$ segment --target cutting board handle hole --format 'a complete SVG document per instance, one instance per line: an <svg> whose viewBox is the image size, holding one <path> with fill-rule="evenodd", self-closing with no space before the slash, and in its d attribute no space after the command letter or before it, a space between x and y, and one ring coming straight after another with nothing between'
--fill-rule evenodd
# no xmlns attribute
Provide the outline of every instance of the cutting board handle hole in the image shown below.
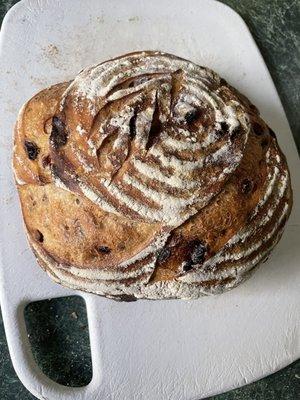
<svg viewBox="0 0 300 400"><path fill-rule="evenodd" d="M27 332L33 355L36 362L45 375L56 382L66 386L79 387L88 385L92 378L92 365L90 345L88 323L85 300L79 296L69 296L33 302L29 303L24 310L24 315Z"/></svg>

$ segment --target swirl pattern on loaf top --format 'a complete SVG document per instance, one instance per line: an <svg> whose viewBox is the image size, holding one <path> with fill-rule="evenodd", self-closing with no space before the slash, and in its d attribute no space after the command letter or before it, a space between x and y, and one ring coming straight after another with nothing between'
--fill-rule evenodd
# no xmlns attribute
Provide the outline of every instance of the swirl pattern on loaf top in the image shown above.
<svg viewBox="0 0 300 400"><path fill-rule="evenodd" d="M70 175L84 195L107 211L148 221L159 222L167 226L178 226L203 207L221 190L225 181L240 163L250 127L244 108L238 98L229 97L230 92L221 89L219 76L207 69L173 56L154 52L131 54L84 70L67 89L61 102L61 118L68 133L68 140L61 153L58 145L54 150L54 159L59 160L65 170L66 161L72 164ZM63 181L65 172L58 169L57 176Z"/></svg>
<svg viewBox="0 0 300 400"><path fill-rule="evenodd" d="M40 264L54 280L67 286L119 299L132 300L139 298L196 298L204 294L219 293L234 287L247 278L259 263L266 259L281 236L292 206L292 197L288 167L273 132L261 118L257 109L249 100L211 70L169 54L147 51L128 54L85 69L71 82L56 85L39 93L26 103L20 112L15 131L14 170L29 242Z"/></svg>

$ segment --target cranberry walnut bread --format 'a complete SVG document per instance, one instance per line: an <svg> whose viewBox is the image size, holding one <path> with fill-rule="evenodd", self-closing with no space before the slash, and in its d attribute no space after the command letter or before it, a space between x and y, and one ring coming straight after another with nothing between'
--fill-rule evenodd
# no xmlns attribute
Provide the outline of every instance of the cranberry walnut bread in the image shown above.
<svg viewBox="0 0 300 400"><path fill-rule="evenodd" d="M66 286L122 300L178 298L193 299L205 294L219 293L234 287L246 279L260 262L264 261L281 236L292 205L290 178L285 158L278 146L274 133L260 117L257 108L213 71L169 54L148 51L129 54L83 70L72 82L62 83L41 91L21 108L15 130L14 171L29 242L42 268L56 281Z"/></svg>

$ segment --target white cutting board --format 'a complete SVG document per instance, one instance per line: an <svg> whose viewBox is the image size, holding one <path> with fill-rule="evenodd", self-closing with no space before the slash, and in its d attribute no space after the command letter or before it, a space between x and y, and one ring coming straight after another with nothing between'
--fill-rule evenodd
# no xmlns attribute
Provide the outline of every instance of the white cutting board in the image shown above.
<svg viewBox="0 0 300 400"><path fill-rule="evenodd" d="M243 385L263 377L287 365L299 357L300 261L300 215L299 211L300 165L295 145L278 95L262 58L245 24L237 14L225 5L211 0L168 1L164 0L130 0L126 1L98 0L25 0L11 8L4 21L1 34L0 66L1 232L1 305L10 353L16 371L24 385L39 399L136 400L184 400L199 399ZM268 262L244 285L228 293L195 301L140 301L132 303L121 303L82 293L87 303L93 366L93 380L85 388L69 388L56 384L45 377L34 363L24 325L23 310L27 302L76 293L52 283L44 272L38 267L25 239L21 215L11 169L12 135L13 126L20 105L38 90L56 82L70 79L85 66L128 52L143 49L157 49L173 53L214 69L255 103L268 123L278 134L279 143L287 156L293 179L295 205L283 238Z"/></svg>

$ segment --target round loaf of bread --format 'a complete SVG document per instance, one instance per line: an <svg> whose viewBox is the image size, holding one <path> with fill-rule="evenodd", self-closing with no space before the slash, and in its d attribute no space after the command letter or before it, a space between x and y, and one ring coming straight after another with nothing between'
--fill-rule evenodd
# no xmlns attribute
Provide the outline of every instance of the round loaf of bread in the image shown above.
<svg viewBox="0 0 300 400"><path fill-rule="evenodd" d="M260 117L257 108L246 98L211 70L166 53L146 51L128 54L85 69L71 82L62 83L41 91L22 107L16 124L13 164L28 239L40 265L56 281L66 286L121 300L182 298L193 299L205 294L220 293L236 286L247 278L259 263L265 260L281 236L292 206L292 197L289 173L285 158L278 146L274 133Z"/></svg>

